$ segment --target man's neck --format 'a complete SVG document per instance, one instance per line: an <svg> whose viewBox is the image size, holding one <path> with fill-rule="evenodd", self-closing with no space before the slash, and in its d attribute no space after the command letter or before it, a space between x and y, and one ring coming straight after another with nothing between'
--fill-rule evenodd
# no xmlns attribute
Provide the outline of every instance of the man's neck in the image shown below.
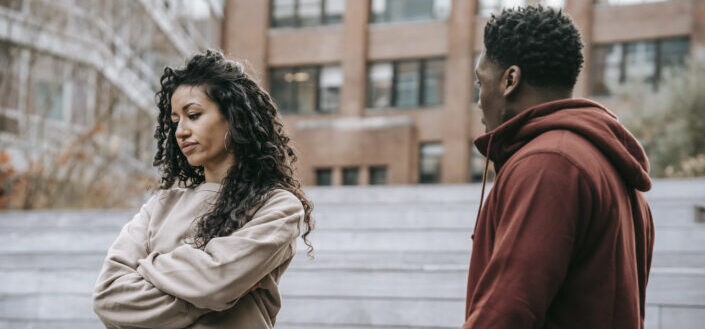
<svg viewBox="0 0 705 329"><path fill-rule="evenodd" d="M572 90L559 90L553 89L549 90L543 89L537 89L530 86L529 90L519 97L510 108L512 112L513 116L535 106L553 101L572 98Z"/></svg>

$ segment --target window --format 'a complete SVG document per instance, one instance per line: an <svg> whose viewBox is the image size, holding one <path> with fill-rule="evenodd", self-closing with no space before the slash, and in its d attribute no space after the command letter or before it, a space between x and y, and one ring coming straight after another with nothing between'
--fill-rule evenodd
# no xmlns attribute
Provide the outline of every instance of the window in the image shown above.
<svg viewBox="0 0 705 329"><path fill-rule="evenodd" d="M443 147L441 143L424 143L420 145L419 162L419 183L423 184L428 183L440 183L441 161L443 154Z"/></svg>
<svg viewBox="0 0 705 329"><path fill-rule="evenodd" d="M386 180L386 175L387 173L386 166L373 166L369 167L369 184L372 185L384 185L387 183Z"/></svg>
<svg viewBox="0 0 705 329"><path fill-rule="evenodd" d="M51 119L59 120L59 121L64 119L63 106L63 97L62 86L59 84L46 81L36 81L33 88L36 113Z"/></svg>
<svg viewBox="0 0 705 329"><path fill-rule="evenodd" d="M347 168L343 168L343 185L358 185L359 183L358 178L359 180L359 168L357 167L349 167Z"/></svg>
<svg viewBox="0 0 705 329"><path fill-rule="evenodd" d="M591 70L591 95L606 96L612 94L615 88L626 82L643 82L657 88L660 80L685 64L685 59L689 53L689 37L610 44L593 46L593 64Z"/></svg>
<svg viewBox="0 0 705 329"><path fill-rule="evenodd" d="M340 66L317 66L313 67L275 68L270 71L271 94L282 114L301 114L330 113L337 112L339 105L340 89L343 78Z"/></svg>
<svg viewBox="0 0 705 329"><path fill-rule="evenodd" d="M19 71L19 65L20 49L8 43L0 41L0 108L8 108L17 109L18 103Z"/></svg>
<svg viewBox="0 0 705 329"><path fill-rule="evenodd" d="M600 4L617 5L624 5L639 4L648 3L659 2L668 1L666 0L597 0L596 2Z"/></svg>
<svg viewBox="0 0 705 329"><path fill-rule="evenodd" d="M316 177L316 185L321 186L330 186L332 183L332 170L329 168L324 168L320 169L317 169L315 173Z"/></svg>
<svg viewBox="0 0 705 329"><path fill-rule="evenodd" d="M445 20L449 16L451 5L451 0L372 0L370 9L371 9L370 21L374 23L389 22L419 21L428 20Z"/></svg>
<svg viewBox="0 0 705 329"><path fill-rule="evenodd" d="M685 60L690 51L690 43L689 38L683 38L665 39L660 42L660 52L659 54L660 66L658 66L658 75L661 77L665 77L674 73L673 71L685 66Z"/></svg>
<svg viewBox="0 0 705 329"><path fill-rule="evenodd" d="M10 117L0 112L0 132L7 132L13 134L19 134L19 122L17 118Z"/></svg>
<svg viewBox="0 0 705 329"><path fill-rule="evenodd" d="M345 7L345 0L272 0L271 23L271 27L304 27L335 24L340 24L342 21L342 17Z"/></svg>
<svg viewBox="0 0 705 329"><path fill-rule="evenodd" d="M656 68L656 41L641 41L639 42L632 42L624 44L624 69L625 71L624 76L628 79L632 79L649 83L653 83L655 78Z"/></svg>
<svg viewBox="0 0 705 329"><path fill-rule="evenodd" d="M444 90L444 81L445 61L441 60L431 60L425 62L423 74L424 79L422 92L423 98L423 106L432 106L441 104L442 102Z"/></svg>
<svg viewBox="0 0 705 329"><path fill-rule="evenodd" d="M527 0L481 0L478 2L477 15L484 17L488 17L492 14L499 14L504 8L509 9L513 8L527 5ZM564 7L565 0L541 0L537 3L547 7L560 8Z"/></svg>
<svg viewBox="0 0 705 329"><path fill-rule="evenodd" d="M472 152L470 160L470 182L481 182L484 170L484 166L485 158L474 145L471 141L470 145Z"/></svg>
<svg viewBox="0 0 705 329"><path fill-rule="evenodd" d="M410 108L436 106L443 103L444 83L444 75L445 59L425 59L421 60L409 60L390 62L378 62L370 65L368 71L368 108L387 108L391 107L402 108Z"/></svg>
<svg viewBox="0 0 705 329"><path fill-rule="evenodd" d="M488 17L494 13L499 13L504 8L512 8L525 5L525 0L479 0L478 2L477 15L484 17Z"/></svg>
<svg viewBox="0 0 705 329"><path fill-rule="evenodd" d="M3 7L19 11L22 7L22 0L0 0L0 7Z"/></svg>
<svg viewBox="0 0 705 329"><path fill-rule="evenodd" d="M396 106L401 107L411 107L419 105L420 93L419 87L421 79L420 62L416 61L409 62L399 62L396 68L396 78L394 82L394 92L396 96Z"/></svg>
<svg viewBox="0 0 705 329"><path fill-rule="evenodd" d="M323 12L324 10L323 16L324 15L326 24L337 24L342 23L343 14L345 9L345 0L329 0L324 2L324 7Z"/></svg>
<svg viewBox="0 0 705 329"><path fill-rule="evenodd" d="M544 6L556 8L563 8L565 5L565 0L540 0L540 2L539 3Z"/></svg>
<svg viewBox="0 0 705 329"><path fill-rule="evenodd" d="M340 66L328 66L321 69L319 93L319 103L321 111L329 113L332 112L336 112L339 106L340 92L340 88L343 82L342 71Z"/></svg>
<svg viewBox="0 0 705 329"><path fill-rule="evenodd" d="M392 63L378 63L371 66L368 73L368 106L373 108L388 107L392 102L392 95L393 67Z"/></svg>

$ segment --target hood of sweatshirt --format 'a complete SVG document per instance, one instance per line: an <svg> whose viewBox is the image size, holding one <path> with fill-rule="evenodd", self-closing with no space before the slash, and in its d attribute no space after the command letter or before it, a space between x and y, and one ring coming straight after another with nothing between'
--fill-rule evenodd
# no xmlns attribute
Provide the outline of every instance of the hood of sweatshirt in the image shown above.
<svg viewBox="0 0 705 329"><path fill-rule="evenodd" d="M649 169L649 163L643 148L632 134L619 122L614 114L596 102L584 99L565 99L537 105L522 112L495 129L475 139L474 143L485 156L494 163L495 169L499 172L502 165L519 149L536 137L545 132L553 130L569 130L584 137L600 150L617 170L628 186L641 191L648 191L651 187L651 180L648 175Z"/></svg>

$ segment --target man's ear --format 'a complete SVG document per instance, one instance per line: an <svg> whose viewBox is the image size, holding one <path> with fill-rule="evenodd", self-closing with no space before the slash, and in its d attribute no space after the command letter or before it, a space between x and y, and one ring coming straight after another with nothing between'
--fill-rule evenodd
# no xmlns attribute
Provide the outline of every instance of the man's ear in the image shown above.
<svg viewBox="0 0 705 329"><path fill-rule="evenodd" d="M522 78L521 74L521 70L517 65L512 65L505 70L501 81L502 93L505 98L508 97L517 90Z"/></svg>

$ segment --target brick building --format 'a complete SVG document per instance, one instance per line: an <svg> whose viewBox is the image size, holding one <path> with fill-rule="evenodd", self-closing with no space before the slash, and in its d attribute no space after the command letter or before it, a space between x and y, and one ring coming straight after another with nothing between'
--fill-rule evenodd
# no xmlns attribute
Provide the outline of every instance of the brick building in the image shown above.
<svg viewBox="0 0 705 329"><path fill-rule="evenodd" d="M583 35L585 64L575 89L574 97L588 97L611 105L610 89L633 79L656 85L665 71L699 52L698 45L705 43L705 1L693 0L383 0L279 0L264 1L229 0L225 8L223 49L229 56L245 61L277 101L300 156L298 170L306 185L350 185L440 183L465 183L480 179L483 159L472 147L472 139L483 133L474 87L474 60L483 48L482 31L488 16L503 7L537 3L560 8L570 14Z"/></svg>

